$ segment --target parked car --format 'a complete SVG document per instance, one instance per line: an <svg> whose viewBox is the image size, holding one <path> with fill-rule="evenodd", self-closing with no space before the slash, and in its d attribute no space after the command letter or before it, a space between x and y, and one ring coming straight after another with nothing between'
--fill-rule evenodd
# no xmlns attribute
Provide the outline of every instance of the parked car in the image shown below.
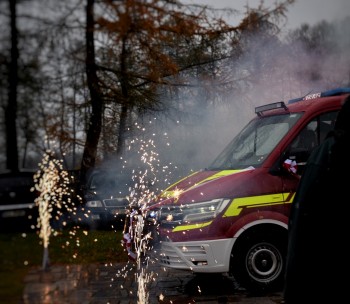
<svg viewBox="0 0 350 304"><path fill-rule="evenodd" d="M19 172L4 172L0 173L0 232L6 232L17 231L33 229L37 222L38 210L35 206L34 200L37 196L36 192L31 191L34 185L34 180L33 178L35 171L21 171Z"/></svg>
<svg viewBox="0 0 350 304"><path fill-rule="evenodd" d="M88 177L86 185L82 187L83 202L78 214L78 217L75 222L91 229L109 229L117 227L121 227L124 225L125 215L129 206L129 202L128 198L129 194L129 189L132 184L131 176L115 171L109 170L95 169Z"/></svg>

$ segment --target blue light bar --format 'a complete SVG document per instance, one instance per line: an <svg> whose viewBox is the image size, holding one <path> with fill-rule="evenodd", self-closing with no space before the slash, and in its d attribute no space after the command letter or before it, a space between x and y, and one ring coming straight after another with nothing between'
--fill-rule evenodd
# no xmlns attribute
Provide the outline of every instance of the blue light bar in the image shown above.
<svg viewBox="0 0 350 304"><path fill-rule="evenodd" d="M335 89L326 91L321 93L321 97L325 97L334 96L350 93L350 88L337 88Z"/></svg>
<svg viewBox="0 0 350 304"><path fill-rule="evenodd" d="M305 100L313 99L321 97L326 97L335 96L339 95L346 94L350 93L350 88L338 88L318 93L312 93L307 95L303 97L292 99L288 101L288 105L289 104Z"/></svg>

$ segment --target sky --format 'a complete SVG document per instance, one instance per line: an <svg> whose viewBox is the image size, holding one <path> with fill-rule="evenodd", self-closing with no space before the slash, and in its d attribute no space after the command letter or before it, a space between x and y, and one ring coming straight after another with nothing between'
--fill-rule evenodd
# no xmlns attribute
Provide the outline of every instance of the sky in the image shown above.
<svg viewBox="0 0 350 304"><path fill-rule="evenodd" d="M350 0L296 0L295 3L289 6L287 14L288 19L286 25L286 29L294 29L305 23L313 25L323 20L329 21L330 22L341 19L347 16L350 16ZM205 4L213 7L222 8L232 8L244 12L247 4L254 9L262 1L258 0L214 0L216 1L208 0L187 0L187 1L200 4ZM273 7L277 0L264 0L265 7ZM240 18L232 17L230 21L233 23L242 19Z"/></svg>

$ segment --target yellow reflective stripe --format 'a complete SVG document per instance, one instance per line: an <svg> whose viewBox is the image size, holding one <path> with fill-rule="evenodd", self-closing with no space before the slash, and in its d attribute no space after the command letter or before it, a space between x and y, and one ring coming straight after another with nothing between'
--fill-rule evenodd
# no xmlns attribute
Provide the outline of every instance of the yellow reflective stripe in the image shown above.
<svg viewBox="0 0 350 304"><path fill-rule="evenodd" d="M198 172L199 171L195 172L181 179L173 184L167 188L161 193L161 197L167 197L165 198L173 197L175 192L179 191L177 189L172 191L167 190L175 186L181 182L182 181L198 173Z"/></svg>
<svg viewBox="0 0 350 304"><path fill-rule="evenodd" d="M208 222L195 224L190 225L186 225L178 226L173 229L173 232L175 232L187 230L200 229L204 227L208 226L213 222L211 221Z"/></svg>
<svg viewBox="0 0 350 304"><path fill-rule="evenodd" d="M224 170L217 173L202 180L191 187L186 190L188 190L194 187L207 181L215 179L232 174L241 172L247 170L245 169L239 169L235 170ZM196 172L178 181L172 185L170 186L161 193L161 197L165 197L169 198L170 197L174 197L175 195L179 190L176 189L172 191L168 191L167 189L169 189L173 187L182 181L191 176L199 172Z"/></svg>
<svg viewBox="0 0 350 304"><path fill-rule="evenodd" d="M240 169L238 170L239 169L235 170L224 170L217 173L211 176L210 176L199 183L203 183L203 182L215 179L232 174L242 172L240 171L244 171Z"/></svg>
<svg viewBox="0 0 350 304"><path fill-rule="evenodd" d="M224 217L228 217L235 216L239 215L243 208L244 207L248 208L252 208L264 206L275 205L288 203L292 203L296 192L292 193L289 192L287 193L272 194L266 195L249 197L237 198L233 200L223 216ZM211 221L208 222L189 225L184 225L178 226L173 229L173 232L177 232L187 230L200 229L204 227L208 226L213 222ZM284 202L284 196L286 199Z"/></svg>
<svg viewBox="0 0 350 304"><path fill-rule="evenodd" d="M275 193L277 194L272 194L259 196L236 198L233 200L223 216L223 217L227 217L236 216L240 214L244 207L247 208L254 208L263 206L278 205L278 204L291 203L294 197L291 193ZM284 200L285 196L287 200Z"/></svg>
<svg viewBox="0 0 350 304"><path fill-rule="evenodd" d="M163 190L165 191L161 192L160 196L164 198L174 197L172 196L174 196L174 192L176 191L171 191Z"/></svg>
<svg viewBox="0 0 350 304"><path fill-rule="evenodd" d="M288 193L288 195L286 199L285 203L292 203L295 196L295 194L296 192L292 193ZM288 199L289 197L289 201Z"/></svg>
<svg viewBox="0 0 350 304"><path fill-rule="evenodd" d="M169 187L164 190L165 191L169 190L168 189L173 187L182 181L198 173L198 172L199 171L195 172L179 180L173 184L169 186ZM171 192L173 191L169 191L167 192Z"/></svg>

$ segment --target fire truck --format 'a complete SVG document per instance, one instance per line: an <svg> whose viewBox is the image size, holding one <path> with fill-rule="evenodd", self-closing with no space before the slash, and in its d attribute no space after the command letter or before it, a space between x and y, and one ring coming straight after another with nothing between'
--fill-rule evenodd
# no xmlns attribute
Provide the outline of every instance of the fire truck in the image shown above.
<svg viewBox="0 0 350 304"><path fill-rule="evenodd" d="M152 245L155 249L159 263L168 268L191 271L196 274L211 273L219 273L231 275L240 286L252 291L276 290L283 286L288 236L288 219L295 192L311 151L322 142L334 126L335 120L344 100L350 93L350 88L338 88L290 100L267 104L255 108L256 115L232 140L209 166L178 181L162 192L153 203L148 206L146 211L147 227L152 233Z"/></svg>

